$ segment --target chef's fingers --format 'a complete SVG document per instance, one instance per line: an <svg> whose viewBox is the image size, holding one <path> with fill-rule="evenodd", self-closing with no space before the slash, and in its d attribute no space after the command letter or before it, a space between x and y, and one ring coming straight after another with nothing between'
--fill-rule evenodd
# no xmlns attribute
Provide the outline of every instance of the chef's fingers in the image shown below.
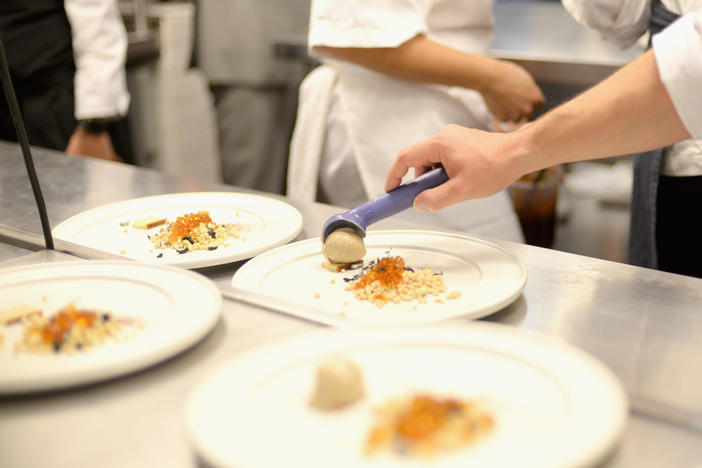
<svg viewBox="0 0 702 468"><path fill-rule="evenodd" d="M385 190L389 191L399 186L403 177L408 171L410 167L415 168L415 176L420 175L436 164L441 162L440 145L436 143L435 136L429 139L413 145L401 151L398 155L388 171L385 184Z"/></svg>

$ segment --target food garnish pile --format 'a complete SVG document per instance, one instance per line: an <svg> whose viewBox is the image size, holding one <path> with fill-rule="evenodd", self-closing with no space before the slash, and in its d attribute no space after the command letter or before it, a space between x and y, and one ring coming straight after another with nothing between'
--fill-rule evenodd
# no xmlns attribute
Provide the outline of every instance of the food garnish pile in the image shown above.
<svg viewBox="0 0 702 468"><path fill-rule="evenodd" d="M226 242L229 237L240 238L241 224L217 224L212 220L208 211L201 211L194 213L190 213L177 217L174 222L169 222L164 218L146 218L151 222L134 222L133 227L144 229L150 229L159 225L166 224L157 234L149 235L149 239L156 249L173 249L182 254L192 251L201 250L215 250L221 246L229 246Z"/></svg>
<svg viewBox="0 0 702 468"><path fill-rule="evenodd" d="M476 402L452 398L442 399L422 394L402 399L391 400L378 409L375 422L366 439L365 451L368 455L383 450L389 450L396 453L423 456L430 456L467 446L490 432L494 425L493 417Z"/></svg>
<svg viewBox="0 0 702 468"><path fill-rule="evenodd" d="M26 305L17 306L0 312L0 324L8 326L19 325L23 327L22 337L15 344L15 353L25 352L42 354L53 353L70 353L87 349L105 342L109 339L116 340L120 339L120 333L125 326L138 324L135 320L124 318L115 318L111 312L86 309L80 309L71 304L50 316L44 316L42 310L37 307Z"/></svg>
<svg viewBox="0 0 702 468"><path fill-rule="evenodd" d="M441 273L436 273L427 267L416 269L406 266L404 260L398 256L388 256L372 261L363 267L361 272L350 278L343 279L347 282L346 290L352 291L357 299L370 301L380 308L389 302L395 303L416 301L421 304L427 303L427 297L432 296L437 303L443 303L445 299L455 299L461 296L459 291L453 291L445 296L441 296L447 290Z"/></svg>

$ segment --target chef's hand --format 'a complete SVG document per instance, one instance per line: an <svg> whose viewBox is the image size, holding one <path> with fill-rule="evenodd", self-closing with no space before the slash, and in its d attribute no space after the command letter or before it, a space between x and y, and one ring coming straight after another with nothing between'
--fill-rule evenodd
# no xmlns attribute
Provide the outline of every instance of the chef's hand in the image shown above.
<svg viewBox="0 0 702 468"><path fill-rule="evenodd" d="M489 196L503 189L530 170L523 161L528 161L520 144L520 131L508 133L492 133L463 127L456 125L449 125L436 135L401 151L390 168L386 178L385 190L389 191L397 187L410 168L414 168L415 178L438 164L443 165L449 177L448 181L437 187L422 192L414 199L414 206L419 211L435 211L465 200Z"/></svg>
<svg viewBox="0 0 702 468"><path fill-rule="evenodd" d="M68 155L79 155L114 161L123 162L122 158L116 154L108 132L93 133L88 131L79 124L76 128L70 139L65 151Z"/></svg>
<svg viewBox="0 0 702 468"><path fill-rule="evenodd" d="M530 118L535 110L543 106L545 102L545 98L542 92L530 74L522 67L516 64L500 60L494 60L494 65L488 79L478 88L488 108L497 119L504 122L518 122Z"/></svg>

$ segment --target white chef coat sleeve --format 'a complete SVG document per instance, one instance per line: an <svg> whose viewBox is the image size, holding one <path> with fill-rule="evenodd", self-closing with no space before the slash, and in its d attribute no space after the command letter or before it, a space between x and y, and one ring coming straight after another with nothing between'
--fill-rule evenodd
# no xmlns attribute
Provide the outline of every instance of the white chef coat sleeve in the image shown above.
<svg viewBox="0 0 702 468"><path fill-rule="evenodd" d="M343 47L396 47L419 34L427 32L422 2L415 0L312 0L308 42L310 48L316 46Z"/></svg>
<svg viewBox="0 0 702 468"><path fill-rule="evenodd" d="M564 6L576 21L599 32L602 38L613 42L621 48L626 48L632 45L647 29L650 18L651 5L649 0L561 0Z"/></svg>
<svg viewBox="0 0 702 468"><path fill-rule="evenodd" d="M116 0L65 0L64 5L72 31L73 50L76 67L75 84L75 115L77 120L125 115L128 109L130 97L127 90L125 68L127 41L126 31L119 12Z"/></svg>
<svg viewBox="0 0 702 468"><path fill-rule="evenodd" d="M661 79L670 96L676 110L687 130L695 138L702 138L702 94L699 90L702 82L702 12L685 15L663 31L653 37L653 48Z"/></svg>

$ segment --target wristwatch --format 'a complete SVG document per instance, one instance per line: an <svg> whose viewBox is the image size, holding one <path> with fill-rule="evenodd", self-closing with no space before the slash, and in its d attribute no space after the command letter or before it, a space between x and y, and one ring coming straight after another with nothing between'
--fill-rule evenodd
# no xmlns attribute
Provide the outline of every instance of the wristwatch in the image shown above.
<svg viewBox="0 0 702 468"><path fill-rule="evenodd" d="M117 119L113 117L109 117L107 118L101 118L87 119L78 121L78 125L82 127L86 132L94 134L99 134L108 131L108 123L113 122Z"/></svg>

